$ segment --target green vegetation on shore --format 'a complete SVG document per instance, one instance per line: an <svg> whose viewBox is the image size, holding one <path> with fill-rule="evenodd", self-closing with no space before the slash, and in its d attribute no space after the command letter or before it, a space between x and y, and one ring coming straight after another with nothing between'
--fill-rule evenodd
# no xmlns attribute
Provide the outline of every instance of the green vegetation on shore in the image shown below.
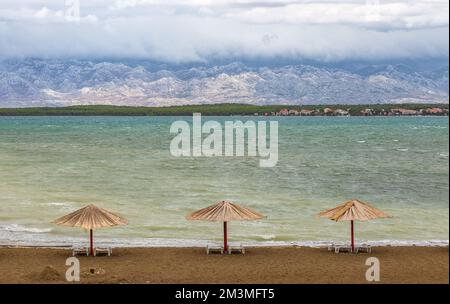
<svg viewBox="0 0 450 304"><path fill-rule="evenodd" d="M335 109L343 109L348 111L350 115L355 116L362 115L361 111L368 108L378 111L389 111L396 108L415 110L437 107L444 109L449 109L449 104L393 104L349 105L303 105L299 106L289 105L266 105L262 106L241 104L214 104L212 105L193 105L162 107L143 107L121 106L97 105L58 107L9 108L0 108L0 116L189 116L193 113L202 113L202 115L215 116L244 115L255 115L255 113L262 115L266 114L270 115L283 109L294 110L314 110L322 113L325 108Z"/></svg>

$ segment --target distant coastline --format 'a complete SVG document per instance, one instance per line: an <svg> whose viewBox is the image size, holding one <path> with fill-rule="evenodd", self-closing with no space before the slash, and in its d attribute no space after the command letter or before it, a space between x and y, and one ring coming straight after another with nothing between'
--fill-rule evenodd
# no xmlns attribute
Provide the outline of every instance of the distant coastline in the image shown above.
<svg viewBox="0 0 450 304"><path fill-rule="evenodd" d="M203 115L212 116L248 115L257 116L419 116L448 116L449 110L449 104L375 104L353 105L261 105L233 104L207 104L203 105L191 105L160 107L146 107L99 105L90 105L59 107L4 108L0 108L0 116L189 116L197 112Z"/></svg>

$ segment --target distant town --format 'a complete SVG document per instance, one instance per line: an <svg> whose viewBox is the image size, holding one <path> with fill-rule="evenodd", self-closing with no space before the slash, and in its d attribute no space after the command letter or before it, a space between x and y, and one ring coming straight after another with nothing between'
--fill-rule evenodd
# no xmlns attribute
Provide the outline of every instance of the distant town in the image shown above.
<svg viewBox="0 0 450 304"><path fill-rule="evenodd" d="M417 109L396 108L390 109L380 109L366 108L357 113L361 116L412 116L425 115L448 116L449 110L448 108L432 107L431 108ZM330 116L351 116L351 108L345 109L333 109L329 108L319 109L300 109L302 110L290 109L284 108L277 112L264 113L265 116ZM254 113L255 116L259 116L259 113Z"/></svg>

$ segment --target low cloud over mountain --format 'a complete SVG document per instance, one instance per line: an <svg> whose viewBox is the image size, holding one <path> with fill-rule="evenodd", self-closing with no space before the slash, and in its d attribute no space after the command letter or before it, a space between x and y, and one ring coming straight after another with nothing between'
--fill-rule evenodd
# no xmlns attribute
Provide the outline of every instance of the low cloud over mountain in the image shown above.
<svg viewBox="0 0 450 304"><path fill-rule="evenodd" d="M173 62L202 62L223 58L269 58L278 57L324 61L434 58L448 56L449 12L449 0L327 0L320 1L298 0L183 0L40 0L1 0L0 5L0 58L30 57L98 59L99 58L135 58Z"/></svg>

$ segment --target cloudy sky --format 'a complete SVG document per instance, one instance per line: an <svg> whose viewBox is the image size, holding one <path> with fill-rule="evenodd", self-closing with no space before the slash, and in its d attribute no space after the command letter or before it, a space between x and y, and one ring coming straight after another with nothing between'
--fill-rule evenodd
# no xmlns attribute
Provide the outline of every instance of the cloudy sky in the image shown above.
<svg viewBox="0 0 450 304"><path fill-rule="evenodd" d="M275 58L320 60L324 61L435 58L448 58L449 46L449 0L345 0L341 1L325 0L312 1L306 0L87 0L0 0L0 58L22 57L26 56L56 58L103 58L108 57L149 59L176 62L204 61L213 58L239 58L266 59Z"/></svg>

